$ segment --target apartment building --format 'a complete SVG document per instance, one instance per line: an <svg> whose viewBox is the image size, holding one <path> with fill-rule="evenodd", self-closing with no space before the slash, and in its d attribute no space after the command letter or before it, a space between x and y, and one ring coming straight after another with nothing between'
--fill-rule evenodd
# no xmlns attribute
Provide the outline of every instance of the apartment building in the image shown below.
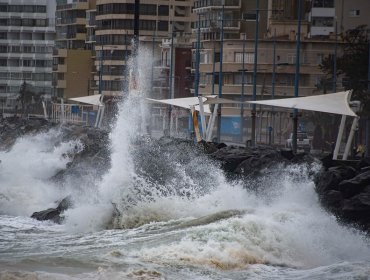
<svg viewBox="0 0 370 280"><path fill-rule="evenodd" d="M56 20L56 30L55 49L53 55L53 80L54 96L58 98L64 98L66 101L69 98L89 95L92 94L91 85L92 85L93 57L92 49L94 42L94 22L95 0L58 0L57 3L55 16Z"/></svg>
<svg viewBox="0 0 370 280"><path fill-rule="evenodd" d="M55 23L54 19L55 9L55 2L47 0L0 0L0 91L1 105L3 110L14 108L22 83L26 82L29 86L30 90L36 94L48 99L51 95L52 83L52 53L54 44L55 30Z"/></svg>
<svg viewBox="0 0 370 280"><path fill-rule="evenodd" d="M97 0L96 5L96 25L95 36L96 40L95 49L96 57L95 64L97 71L94 78L98 88L93 92L98 93L100 92L107 96L121 95L123 90L128 88L129 78L128 80L126 68L132 49L132 41L134 34L134 0ZM150 63L150 67L154 67L158 70L163 70L161 60L162 56L160 46L163 38L170 38L173 31L178 36L191 32L192 11L191 13L192 0L177 1L173 0L140 0L140 6L139 39L141 47L145 48L152 53L153 59ZM156 78L163 79L160 75L156 75ZM101 79L101 85L98 84Z"/></svg>
<svg viewBox="0 0 370 280"><path fill-rule="evenodd" d="M244 100L251 100L255 93L257 99L290 97L294 96L295 89L296 42L298 30L298 19L300 15L301 33L299 96L308 96L322 92L322 82L327 79L319 67L322 59L326 56L334 53L335 43L333 34L334 26L330 23L334 17L336 12L333 1L301 1L301 14L298 15L298 1L292 0L262 0L258 1L218 0L203 1L199 0L194 3L194 11L197 15L198 20L194 26L193 32L201 31L201 50L199 95L220 94L231 99L240 100L242 95ZM222 110L223 121L226 125L225 129L221 129L224 141L247 140L250 134L251 124L251 108L245 105L242 111L240 106L223 105ZM262 139L267 139L268 132L275 128L272 137L276 143L283 144L291 128L291 120L289 116L289 112L275 109L273 115L271 111L257 111L257 133ZM233 125L237 126L244 124L242 133L246 138L240 138L240 131L230 132L227 126ZM325 86L326 92L330 92L334 87L330 84ZM258 63L256 69L254 67L255 57ZM254 74L256 74L256 85L254 88ZM324 19L328 22L327 26L323 26ZM255 49L256 39L259 46ZM222 62L222 73L219 71Z"/></svg>

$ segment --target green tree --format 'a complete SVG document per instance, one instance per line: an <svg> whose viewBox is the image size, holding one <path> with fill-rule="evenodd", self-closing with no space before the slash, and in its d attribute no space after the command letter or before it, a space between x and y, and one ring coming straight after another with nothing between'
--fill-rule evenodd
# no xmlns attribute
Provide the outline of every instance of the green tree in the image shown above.
<svg viewBox="0 0 370 280"><path fill-rule="evenodd" d="M346 90L353 90L352 100L360 100L364 106L362 115L370 116L370 95L368 92L368 74L369 52L369 39L367 35L367 25L361 25L353 29L346 31L342 36L342 40L343 44L341 44L343 51L343 55L337 57L336 61L337 63L337 76L342 75L343 77L343 85ZM332 77L334 75L333 71L334 69L333 64L334 56L330 55L324 58L320 66L321 70L326 74Z"/></svg>

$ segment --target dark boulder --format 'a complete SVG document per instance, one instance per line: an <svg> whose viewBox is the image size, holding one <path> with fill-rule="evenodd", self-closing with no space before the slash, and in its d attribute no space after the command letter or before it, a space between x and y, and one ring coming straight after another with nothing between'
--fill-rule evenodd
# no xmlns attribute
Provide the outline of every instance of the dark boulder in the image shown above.
<svg viewBox="0 0 370 280"><path fill-rule="evenodd" d="M50 220L56 223L60 224L62 220L60 216L61 212L56 208L50 208L42 211L36 212L34 212L31 216L31 218L33 218L37 220L42 221Z"/></svg>
<svg viewBox="0 0 370 280"><path fill-rule="evenodd" d="M221 162L222 169L228 172L234 172L235 170L239 165L241 163L252 156L251 150L233 146L227 146L221 148L217 150L213 153L211 155L212 158Z"/></svg>
<svg viewBox="0 0 370 280"><path fill-rule="evenodd" d="M366 186L370 185L370 171L366 171L366 172L358 174L358 175L350 179L341 181L338 186L339 190L342 194L344 198L349 198L353 196L362 192Z"/></svg>
<svg viewBox="0 0 370 280"><path fill-rule="evenodd" d="M339 190L338 186L341 181L350 179L354 177L356 173L356 171L354 168L350 166L341 165L339 166L331 167L326 171L321 172L316 179L316 189L319 194L322 195L331 190Z"/></svg>
<svg viewBox="0 0 370 280"><path fill-rule="evenodd" d="M63 221L63 217L61 215L62 213L73 206L73 202L71 197L67 196L59 202L57 207L55 208L50 208L42 211L36 212L34 212L31 216L31 217L40 221L50 220L54 222L59 224Z"/></svg>
<svg viewBox="0 0 370 280"><path fill-rule="evenodd" d="M325 202L329 209L333 211L335 213L339 213L339 212L343 205L343 197L341 191L331 190L326 193Z"/></svg>

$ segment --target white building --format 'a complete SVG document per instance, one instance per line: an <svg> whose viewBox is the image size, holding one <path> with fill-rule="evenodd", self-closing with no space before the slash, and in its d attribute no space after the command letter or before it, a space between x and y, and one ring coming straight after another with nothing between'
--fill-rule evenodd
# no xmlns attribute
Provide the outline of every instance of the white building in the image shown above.
<svg viewBox="0 0 370 280"><path fill-rule="evenodd" d="M0 0L0 96L1 106L10 108L14 106L21 85L24 81L31 85L34 92L38 94L44 94L50 97L52 90L52 55L54 43L55 31L55 16L56 2L52 0Z"/></svg>

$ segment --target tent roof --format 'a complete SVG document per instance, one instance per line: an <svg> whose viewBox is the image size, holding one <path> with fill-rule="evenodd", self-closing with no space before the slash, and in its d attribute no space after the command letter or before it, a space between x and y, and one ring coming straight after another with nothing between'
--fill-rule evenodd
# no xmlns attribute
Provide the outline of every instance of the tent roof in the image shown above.
<svg viewBox="0 0 370 280"><path fill-rule="evenodd" d="M247 101L247 103L264 105L281 107L307 110L323 112L344 115L353 116L357 116L351 109L349 105L349 99L351 91L344 91L335 93L320 95L304 97L291 98L281 99L268 100L256 101Z"/></svg>
<svg viewBox="0 0 370 280"><path fill-rule="evenodd" d="M99 94L95 95L85 96L83 97L69 98L69 100L78 102L87 104L100 106L103 105L100 100L101 96L102 95Z"/></svg>
<svg viewBox="0 0 370 280"><path fill-rule="evenodd" d="M162 103L177 106L182 108L189 109L192 107L190 106L195 106L195 109L199 111L199 101L198 97L188 97L186 98L165 99L161 100L147 98L147 100L154 102ZM237 103L241 104L243 102L222 98L220 98L216 95L211 95L207 96L203 96L202 98L204 105L204 111L207 115L211 113L209 106L209 104L228 104Z"/></svg>
<svg viewBox="0 0 370 280"><path fill-rule="evenodd" d="M175 106L180 107L186 109L191 109L191 106L195 106L195 110L199 111L199 101L198 97L188 97L186 98L165 99L161 100L147 98L147 100L154 102L166 104ZM209 105L204 104L204 111L207 115L211 113L209 106ZM207 99L205 97L202 97L204 103Z"/></svg>

